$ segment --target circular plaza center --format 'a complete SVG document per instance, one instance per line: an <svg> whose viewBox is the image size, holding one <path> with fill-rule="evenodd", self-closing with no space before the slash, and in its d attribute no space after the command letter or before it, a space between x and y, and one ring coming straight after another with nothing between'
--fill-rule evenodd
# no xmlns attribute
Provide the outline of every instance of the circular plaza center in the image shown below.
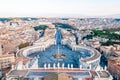
<svg viewBox="0 0 120 80"><path fill-rule="evenodd" d="M37 57L38 59L38 66L40 67L44 67L44 65L45 63L48 68L48 66L53 67L53 66L57 67L58 62L59 63L61 68L64 63L64 67L68 67L68 65L73 65L74 68L78 68L80 64L79 59L82 59L80 58L84 59L89 58L92 54L92 52L89 52L91 51L83 48L79 49L79 51L73 51L72 49L65 45L61 44L62 37L61 32L60 30L57 30L55 38L56 40L56 45L53 45L45 49L45 51L40 51L33 53L29 54L28 57L31 58Z"/></svg>

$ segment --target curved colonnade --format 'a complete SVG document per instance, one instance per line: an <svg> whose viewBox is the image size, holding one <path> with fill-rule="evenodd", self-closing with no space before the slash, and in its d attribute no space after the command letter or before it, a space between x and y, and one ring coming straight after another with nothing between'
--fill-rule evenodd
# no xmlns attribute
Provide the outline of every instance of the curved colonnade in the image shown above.
<svg viewBox="0 0 120 80"><path fill-rule="evenodd" d="M81 51L79 50L84 49L88 51L90 52L88 53L92 56L85 58L81 59L81 57L78 62L79 62L79 68L82 69L93 69L95 70L99 64L101 55L100 54L98 51L93 48L85 46L80 46L75 44L75 40L73 35L70 34L72 33L67 33L67 32L62 30L62 33L63 37L61 43L62 45L66 45L74 51ZM56 42L55 37L54 37L56 33L56 31L54 31L54 35L53 34L51 39L51 37L48 38L46 34L46 37L42 38L41 39L36 41L33 46L27 47L22 49L18 51L17 56L21 56L25 58L28 58L28 54L29 55L33 53L41 51L45 51L45 49L51 46L56 44ZM48 31L47 29L47 33L50 34ZM42 42L42 43L40 42L41 40ZM36 65L35 63L34 65Z"/></svg>
<svg viewBox="0 0 120 80"><path fill-rule="evenodd" d="M95 70L99 64L101 55L96 49L86 46L82 46L76 45L73 43L72 44L72 40L68 39L69 40L64 40L66 41L62 40L62 44L65 45L66 45L74 51L81 51L79 50L84 49L88 51L89 51L89 52L91 56L86 58L79 59L79 62L80 66L78 66L82 69L94 69Z"/></svg>
<svg viewBox="0 0 120 80"><path fill-rule="evenodd" d="M80 49L84 49L88 50L91 55L91 56L86 58L80 59L79 60L80 69L94 69L94 71L99 64L101 55L100 54L98 51L92 48L84 46L81 46L69 44L63 44L66 45L72 49L74 51L80 51ZM21 54L22 54L22 58L23 57L29 58L27 56L33 53L41 51L46 51L44 50L48 47L42 46L30 46L32 47L28 47L23 50L23 48ZM17 53L20 54L20 52ZM54 45L56 44L51 44Z"/></svg>

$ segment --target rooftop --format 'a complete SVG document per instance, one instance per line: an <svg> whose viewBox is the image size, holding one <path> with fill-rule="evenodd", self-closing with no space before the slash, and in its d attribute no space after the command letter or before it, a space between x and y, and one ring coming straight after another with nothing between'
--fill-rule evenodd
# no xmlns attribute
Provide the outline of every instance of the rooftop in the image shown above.
<svg viewBox="0 0 120 80"><path fill-rule="evenodd" d="M76 79L81 78L85 79L88 78L93 79L94 77L99 78L110 78L110 74L108 72L104 71L88 71L84 70L86 71L75 69L30 69L28 70L13 70L8 73L8 76L12 77L13 76L21 76L26 78L35 77L43 78L44 76L44 80L57 80L55 79L60 80L73 80L73 78L78 78Z"/></svg>
<svg viewBox="0 0 120 80"><path fill-rule="evenodd" d="M8 54L0 56L0 60L1 58L5 58L8 57L6 58L10 57L14 57L14 54Z"/></svg>
<svg viewBox="0 0 120 80"><path fill-rule="evenodd" d="M25 76L27 74L28 70L12 70L9 74L9 76Z"/></svg>
<svg viewBox="0 0 120 80"><path fill-rule="evenodd" d="M111 76L105 71L98 71L97 73L99 74L100 78L107 78Z"/></svg>

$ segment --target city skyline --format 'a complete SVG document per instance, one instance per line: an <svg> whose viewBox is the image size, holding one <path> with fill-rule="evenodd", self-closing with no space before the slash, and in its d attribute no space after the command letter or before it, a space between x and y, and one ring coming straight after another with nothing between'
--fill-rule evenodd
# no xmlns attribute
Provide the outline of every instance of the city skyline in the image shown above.
<svg viewBox="0 0 120 80"><path fill-rule="evenodd" d="M50 0L52 1L46 0L22 0L18 1L14 0L1 0L0 5L0 17L14 17L18 16L22 17L29 16L33 17L36 16L40 17L41 16L48 17L52 16L50 17L71 17L88 16L104 16L111 15L120 14L120 1L118 0L98 0L100 1L96 0Z"/></svg>

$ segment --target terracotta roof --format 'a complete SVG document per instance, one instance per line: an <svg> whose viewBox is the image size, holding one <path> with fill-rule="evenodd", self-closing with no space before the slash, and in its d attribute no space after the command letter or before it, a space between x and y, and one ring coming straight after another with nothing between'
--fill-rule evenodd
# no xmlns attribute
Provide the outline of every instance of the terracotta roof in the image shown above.
<svg viewBox="0 0 120 80"><path fill-rule="evenodd" d="M59 74L52 73L54 74L49 74L46 76L45 76L43 80L73 80L72 76L68 74L64 73L57 73Z"/></svg>
<svg viewBox="0 0 120 80"><path fill-rule="evenodd" d="M64 73L60 73L59 75L58 73L58 80L73 80L72 76L68 74Z"/></svg>
<svg viewBox="0 0 120 80"><path fill-rule="evenodd" d="M110 75L105 71L98 71L97 73L99 74L100 78L108 78Z"/></svg>
<svg viewBox="0 0 120 80"><path fill-rule="evenodd" d="M12 70L9 74L9 75L13 76L11 75L16 76L14 75L19 76L17 75L21 76L25 76L27 74L28 70Z"/></svg>

